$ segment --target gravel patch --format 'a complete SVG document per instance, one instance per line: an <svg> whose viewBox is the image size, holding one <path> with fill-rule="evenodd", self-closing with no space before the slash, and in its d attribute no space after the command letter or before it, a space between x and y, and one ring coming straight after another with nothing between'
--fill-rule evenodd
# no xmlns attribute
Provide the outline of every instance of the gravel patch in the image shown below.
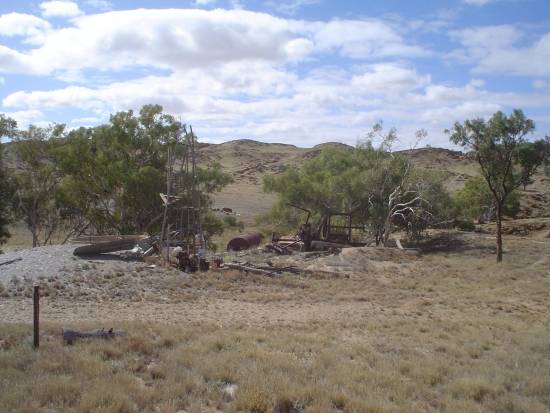
<svg viewBox="0 0 550 413"><path fill-rule="evenodd" d="M85 269L89 261L73 255L75 245L52 245L27 249L0 254L0 264L13 260L19 260L12 263L4 265L0 265L0 283L6 285L11 282L32 282L42 277L50 277Z"/></svg>

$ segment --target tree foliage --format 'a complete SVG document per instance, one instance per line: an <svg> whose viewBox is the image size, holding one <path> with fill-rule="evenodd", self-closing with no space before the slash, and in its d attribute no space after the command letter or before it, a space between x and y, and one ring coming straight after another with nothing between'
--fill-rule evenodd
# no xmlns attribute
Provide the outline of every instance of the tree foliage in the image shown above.
<svg viewBox="0 0 550 413"><path fill-rule="evenodd" d="M427 225L436 221L450 204L450 199L443 187L441 179L426 171L415 169L407 155L391 152L391 146L396 139L395 130L391 130L384 135L381 125L375 125L372 133L368 135L366 140L353 148L343 148L337 147L325 148L320 155L306 162L301 169L290 168L280 175L264 178L264 190L279 194L279 202L272 211L270 218L281 221L298 219L298 212L289 210L288 205L292 204L311 210L314 218L332 212L354 212L354 223L363 225L376 241L385 243L395 228L407 230L411 235L418 236ZM375 137L381 138L381 143L376 147L373 142Z"/></svg>
<svg viewBox="0 0 550 413"><path fill-rule="evenodd" d="M480 223L494 219L496 208L494 198L486 182L483 177L472 177L466 181L464 187L453 195L453 199L455 207L455 215L458 219L471 222L475 220ZM518 191L513 191L507 198L503 208L503 214L510 217L514 217L518 214L520 207L520 196Z"/></svg>
<svg viewBox="0 0 550 413"><path fill-rule="evenodd" d="M452 129L446 131L450 136L450 141L468 150L480 165L481 173L487 184L493 196L496 208L497 232L497 262L502 261L502 216L505 204L511 193L521 185L526 185L534 174L539 166L547 161L550 151L550 143L548 139L532 142L526 141L526 136L534 130L535 126L533 120L526 118L521 110L515 109L509 117L499 110L487 121L480 118L467 120L463 123L456 122Z"/></svg>
<svg viewBox="0 0 550 413"><path fill-rule="evenodd" d="M13 191L13 187L2 160L3 152L1 141L3 137L13 137L17 126L16 122L12 119L1 114L0 115L0 246L6 242L10 235L7 227L11 220L10 209Z"/></svg>
<svg viewBox="0 0 550 413"><path fill-rule="evenodd" d="M175 147L180 132L181 124L169 115L163 114L161 106L144 106L137 117L132 111L122 112L112 115L108 124L93 128L81 128L70 133L64 145L57 149L55 156L57 163L64 176L61 186L61 193L65 204L76 214L87 218L99 233L112 231L121 233L142 232L153 217L161 212L161 202L158 194L166 183L165 174L167 163L167 146Z"/></svg>
<svg viewBox="0 0 550 413"><path fill-rule="evenodd" d="M86 217L86 221L97 232L139 233L158 230L160 223L158 219L163 209L159 193L166 192L166 172L169 166L168 152L172 159L180 159L185 149L182 141L183 125L172 116L162 112L162 107L155 105L146 105L136 115L133 111L121 112L111 116L110 123L91 129L82 128L69 134L66 144L57 151L56 158L64 175L60 190L66 204L76 215ZM204 222L203 227L211 234L221 231L222 223L207 211L211 203L209 194L220 190L230 181L230 177L221 171L219 164L207 169L197 168L197 176ZM174 179L179 179L183 172L181 162L174 167ZM190 186L192 177L182 177L183 182Z"/></svg>
<svg viewBox="0 0 550 413"><path fill-rule="evenodd" d="M64 125L53 125L46 128L31 126L26 130L18 131L14 138L14 151L16 155L18 164L17 172L14 176L15 184L14 209L15 215L25 223L32 236L33 247L48 244L54 235L61 227L63 223L63 218L57 202L56 196L61 177L54 161L53 154L55 148L59 143L58 139L64 137Z"/></svg>
<svg viewBox="0 0 550 413"><path fill-rule="evenodd" d="M124 234L154 232L160 228L163 206L159 193L166 193L167 171L170 167L173 171L173 179L179 179L188 186L193 178L183 170L182 159L187 148L184 144L184 126L172 116L164 113L159 105L146 105L136 115L132 110L113 114L107 124L91 128L80 128L66 133L63 125L55 125L45 128L31 126L27 131L15 131L15 150L20 163L15 177L17 184L16 209L20 218L24 220L33 235L33 245L47 244L57 230L67 237L85 232L100 234ZM208 168L197 168L196 173L201 208L202 226L207 236L223 231L223 222L209 211L211 204L210 194L221 189L231 181L230 177L221 171L219 164ZM176 160L175 164L169 165L169 152L171 160ZM190 199L181 201L190 205Z"/></svg>
<svg viewBox="0 0 550 413"><path fill-rule="evenodd" d="M269 192L279 193L282 202L289 204L294 204L311 209L314 214L320 214L332 211L346 211L358 207L357 202L361 199L357 192L358 176L361 172L357 169L359 165L356 152L352 149L338 148L325 148L318 156L306 162L302 168L289 168L283 174L276 176L267 176L264 180L264 189Z"/></svg>

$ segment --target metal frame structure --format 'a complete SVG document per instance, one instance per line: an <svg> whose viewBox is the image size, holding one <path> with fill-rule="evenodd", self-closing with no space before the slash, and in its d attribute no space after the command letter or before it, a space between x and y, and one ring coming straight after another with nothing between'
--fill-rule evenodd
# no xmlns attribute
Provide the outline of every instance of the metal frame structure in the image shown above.
<svg viewBox="0 0 550 413"><path fill-rule="evenodd" d="M162 255L165 263L170 263L170 247L180 247L178 258L180 268L190 272L205 266L204 253L206 246L201 220L201 196L198 179L196 145L197 140L191 126L188 131L184 124L183 129L183 137L178 137L174 149L168 148L167 157L168 155L167 185L166 194L160 194L164 204L164 209L160 240ZM175 174L174 167L180 166Z"/></svg>
<svg viewBox="0 0 550 413"><path fill-rule="evenodd" d="M305 223L301 225L297 237L304 245L304 250L309 251L312 247L312 243L326 243L359 246L366 244L362 242L354 242L353 237L353 230L364 230L364 226L359 226L353 225L353 215L355 211L345 212L329 212L321 216L317 225L314 230L310 221L311 211L305 208L290 204L290 206L301 210L308 213ZM338 225L338 223L334 223L334 217L345 217L345 225Z"/></svg>

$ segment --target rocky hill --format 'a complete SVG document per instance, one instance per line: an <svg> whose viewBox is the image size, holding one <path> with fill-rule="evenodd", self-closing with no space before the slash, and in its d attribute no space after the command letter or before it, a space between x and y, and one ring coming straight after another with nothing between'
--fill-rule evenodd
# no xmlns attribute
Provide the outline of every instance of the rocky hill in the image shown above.
<svg viewBox="0 0 550 413"><path fill-rule="evenodd" d="M237 212L246 223L252 223L256 215L267 212L277 199L273 194L265 194L262 190L262 177L267 175L280 173L286 166L300 166L305 161L317 155L326 146L347 146L340 143L329 142L318 145L312 148L302 148L292 145L277 143L264 143L252 140L236 140L218 144L200 144L198 156L199 163L205 165L217 162L234 178L234 182L228 186L220 193L215 195L215 207L228 207ZM455 191L461 188L469 177L479 175L478 164L460 152L441 148L421 148L403 152L410 155L417 166L448 173L447 186L450 191ZM528 218L550 216L550 178L539 172L535 177L535 182L522 192L522 209L519 217ZM9 144L4 144L4 162L13 167L16 163Z"/></svg>
<svg viewBox="0 0 550 413"><path fill-rule="evenodd" d="M319 154L323 147L342 145L337 143L326 143L310 148L301 148L291 145L275 143L263 143L251 140L236 140L220 144L206 145L199 150L199 162L203 164L210 164L214 162L220 163L224 170L233 176L234 182L227 187L220 193L215 195L215 207L229 207L241 215L241 219L248 223L252 222L255 216L266 212L270 209L277 198L272 194L265 194L262 190L262 176L281 173L286 166L300 166L305 161Z"/></svg>
<svg viewBox="0 0 550 413"><path fill-rule="evenodd" d="M299 166L305 161L317 155L325 146L346 146L339 143L326 143L310 148L300 148L292 145L273 143L263 143L251 140L237 140L218 144L202 145L199 154L200 163L207 164L218 162L229 173L233 176L235 182L227 187L215 197L215 206L220 207L229 207L241 214L242 219L246 222L251 222L255 215L268 211L275 201L275 196L262 192L262 179L264 175L280 173L287 166ZM478 164L461 152L440 148L421 148L403 152L412 157L415 164L420 167L449 173L446 185L451 192L461 189L468 178L479 174ZM550 216L550 178L539 172L535 177L535 182L522 192L522 209L519 217L531 217Z"/></svg>

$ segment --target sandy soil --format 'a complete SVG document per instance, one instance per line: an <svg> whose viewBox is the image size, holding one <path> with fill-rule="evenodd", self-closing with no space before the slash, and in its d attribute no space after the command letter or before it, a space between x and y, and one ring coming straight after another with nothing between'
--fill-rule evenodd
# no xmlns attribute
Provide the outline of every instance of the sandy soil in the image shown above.
<svg viewBox="0 0 550 413"><path fill-rule="evenodd" d="M32 314L31 289L34 281L42 285L42 320L56 322L92 322L111 324L117 321L134 320L189 324L211 323L221 325L292 325L320 323L340 325L361 322L368 318L392 315L408 320L453 319L461 316L483 314L490 315L505 308L504 317L510 314L550 318L547 299L534 293L530 300L515 298L512 290L507 289L501 296L497 294L473 307L469 304L479 292L476 287L483 288L484 280L468 273L468 267L477 271L492 258L493 238L486 234L458 234L454 238L434 241L428 246L433 251L419 255L396 250L369 248L348 249L337 255L306 259L295 256L269 259L276 265L294 265L304 270L302 275L287 274L273 278L225 270L218 270L190 275L174 269L150 268L145 263L110 260L79 260L77 266L47 277L37 269L32 277L15 283L11 281L0 296L0 322L30 322ZM506 244L509 249L506 265L498 268L514 275L527 267L542 277L550 276L548 265L549 255L544 253L550 246L550 240L542 238L530 239L509 236ZM62 263L69 249L56 249ZM32 268L38 267L28 258L20 264ZM446 299L452 287L454 299L450 301ZM467 284L474 279L476 284Z"/></svg>

